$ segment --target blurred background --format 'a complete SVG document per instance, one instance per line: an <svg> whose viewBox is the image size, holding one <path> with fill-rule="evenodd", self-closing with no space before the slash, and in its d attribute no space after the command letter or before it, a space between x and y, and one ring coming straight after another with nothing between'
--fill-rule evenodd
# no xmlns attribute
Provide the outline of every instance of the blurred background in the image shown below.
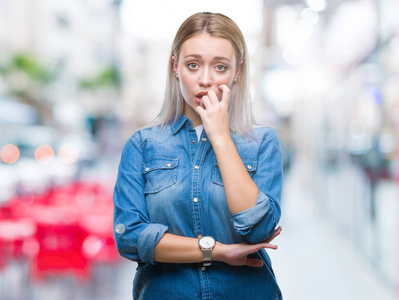
<svg viewBox="0 0 399 300"><path fill-rule="evenodd" d="M122 146L134 131L153 119L161 107L165 85L167 61L173 37L179 26L188 16L199 11L221 12L234 19L246 36L251 62L251 91L257 123L275 128L281 139L285 179L282 201L282 234L274 241L280 249L270 252L276 275L285 299L363 299L399 299L398 277L399 261L398 237L399 193L398 137L399 133L399 0L250 0L246 1L120 0L0 0L0 299L130 299L136 263L118 257L112 238L112 193Z"/></svg>

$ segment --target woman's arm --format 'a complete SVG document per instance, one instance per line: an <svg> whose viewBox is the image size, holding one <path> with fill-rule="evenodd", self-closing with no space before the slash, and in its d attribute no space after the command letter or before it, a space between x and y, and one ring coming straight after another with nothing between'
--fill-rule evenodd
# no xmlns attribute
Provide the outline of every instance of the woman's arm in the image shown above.
<svg viewBox="0 0 399 300"><path fill-rule="evenodd" d="M202 97L202 106L199 106L195 109L200 116L205 130L214 150L217 159L223 182L228 206L231 214L236 214L252 207L255 206L258 196L259 191L256 185L249 175L242 161L230 136L227 111L230 95L230 90L225 84L218 87L224 92L220 102L214 91L210 91L207 96Z"/></svg>
<svg viewBox="0 0 399 300"><path fill-rule="evenodd" d="M117 248L121 256L134 261L154 263L154 248L164 234L170 228L162 224L150 222L148 215L144 192L145 183L142 171L143 165L143 156L140 133L136 132L126 143L123 149L113 196L114 206L114 235Z"/></svg>
<svg viewBox="0 0 399 300"><path fill-rule="evenodd" d="M199 263L203 261L203 255L198 245L198 239L179 236L167 233L166 232L155 247L154 254L154 260L158 262L171 263ZM212 260L224 262L231 265L239 266L244 265L256 267L261 267L264 263L258 259L248 258L248 255L254 253L263 248L277 249L277 246L269 243L282 232L280 226L269 239L262 243L252 244L243 243L239 244L224 244L217 242L212 252Z"/></svg>
<svg viewBox="0 0 399 300"><path fill-rule="evenodd" d="M233 215L255 206L259 191L257 186L251 178L239 155L233 142L229 135L224 138L214 140L212 144L218 163L219 168L223 182L227 201L230 212Z"/></svg>
<svg viewBox="0 0 399 300"><path fill-rule="evenodd" d="M195 109L200 116L209 139L215 151L225 190L227 204L232 215L232 219L235 231L247 241L254 244L263 241L272 235L279 221L281 215L280 200L282 181L282 173L281 152L277 134L274 130L264 129L262 142L259 149L258 164L255 174L251 178L246 170L230 136L227 111L230 94L229 88L223 84L219 88L224 92L220 103L214 92L210 92L202 98L202 105Z"/></svg>

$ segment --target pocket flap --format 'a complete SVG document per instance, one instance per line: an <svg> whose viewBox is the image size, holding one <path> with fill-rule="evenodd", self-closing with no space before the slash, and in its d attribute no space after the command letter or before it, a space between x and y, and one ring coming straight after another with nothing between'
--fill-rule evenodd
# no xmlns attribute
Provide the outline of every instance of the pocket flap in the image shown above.
<svg viewBox="0 0 399 300"><path fill-rule="evenodd" d="M172 169L176 168L178 164L178 159L176 158L156 157L155 157L143 163L143 174L146 174L154 170L161 169L166 169L164 170Z"/></svg>
<svg viewBox="0 0 399 300"><path fill-rule="evenodd" d="M252 160L248 159L242 159L243 163L246 168L248 172L255 172L257 167L257 161Z"/></svg>

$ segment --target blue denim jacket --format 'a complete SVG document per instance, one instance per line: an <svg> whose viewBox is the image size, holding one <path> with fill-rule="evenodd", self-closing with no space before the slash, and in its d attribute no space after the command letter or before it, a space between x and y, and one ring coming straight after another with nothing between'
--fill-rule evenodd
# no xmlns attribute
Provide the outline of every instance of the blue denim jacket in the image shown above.
<svg viewBox="0 0 399 300"><path fill-rule="evenodd" d="M256 204L253 208L231 215L227 205L223 183L214 152L204 130L199 141L190 120L183 115L178 121L163 128L155 127L139 130L128 140L122 152L118 175L114 192L114 231L116 244L119 252L123 257L139 263L134 282L133 295L135 299L282 299L271 265L270 259L264 248L253 255L265 261L263 267L259 268L240 266L233 266L220 262L213 262L211 266L203 270L202 264L178 264L154 262L154 248L165 232L186 237L211 236L217 241L227 244L246 242L255 243L266 240L273 232L280 218L280 197L282 185L282 169L280 145L276 132L269 128L258 128L254 130L256 139L246 139L232 133L232 138L239 154L251 177L258 187L259 193Z"/></svg>

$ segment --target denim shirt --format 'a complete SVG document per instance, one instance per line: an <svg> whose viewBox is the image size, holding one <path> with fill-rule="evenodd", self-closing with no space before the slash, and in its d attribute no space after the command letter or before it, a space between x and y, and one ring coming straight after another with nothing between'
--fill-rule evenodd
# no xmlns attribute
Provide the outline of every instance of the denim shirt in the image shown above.
<svg viewBox="0 0 399 300"><path fill-rule="evenodd" d="M233 133L231 136L238 152L250 176L257 185L259 192L255 206L233 215L229 212L222 180L213 148L204 130L198 142L196 133L191 121L182 115L178 121L162 128L154 127L139 130L132 135L123 149L114 192L114 232L116 244L121 256L139 263L135 277L133 291L133 299L282 299L271 265L270 259L264 248L252 255L264 261L263 267L232 266L221 262L213 262L210 267L205 268L199 263L180 264L172 263L160 263L154 261L154 248L165 232L181 236L192 237L211 236L218 242L229 244L246 242L257 243L266 240L273 232L280 218L280 197L282 186L282 169L280 145L276 132L270 128L254 128L255 138L244 138Z"/></svg>

